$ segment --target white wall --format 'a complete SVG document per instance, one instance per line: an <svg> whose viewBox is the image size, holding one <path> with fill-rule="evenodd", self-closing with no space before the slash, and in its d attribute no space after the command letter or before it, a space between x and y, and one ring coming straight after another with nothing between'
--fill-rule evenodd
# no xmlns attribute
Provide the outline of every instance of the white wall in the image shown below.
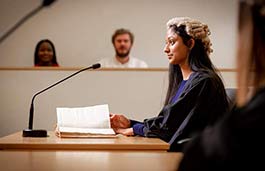
<svg viewBox="0 0 265 171"><path fill-rule="evenodd" d="M92 71L85 72L71 79L36 97L35 102L34 128L43 128L51 130L56 122L56 107L77 107L108 103L111 112L124 113L130 117L141 120L146 117L156 115L159 111L162 104L164 84L163 80L167 77L166 73L142 71L129 72L119 71ZM0 71L0 77L1 81L0 88L0 94L1 98L0 107L0 136L16 131L24 129L28 126L28 118L31 99L34 94L61 79L73 73L73 71Z"/></svg>
<svg viewBox="0 0 265 171"><path fill-rule="evenodd" d="M34 128L38 128L52 130L56 121L56 107L78 107L108 103L110 108L110 112L117 113L124 113L130 118L140 120L157 115L162 107L164 100L167 87L167 71L115 71L117 70L103 71L99 70L97 71L90 71L81 73L77 76L37 96L35 100L34 124ZM41 90L69 75L76 71L54 70L0 70L0 120L0 137L18 131L22 130L28 127L29 110L32 96ZM224 72L222 74L226 87L235 87L235 73L231 72Z"/></svg>
<svg viewBox="0 0 265 171"><path fill-rule="evenodd" d="M167 67L168 61L163 53L163 49L165 36L165 24L168 19L177 16L189 16L203 21L209 25L212 33L211 37L214 51L212 55L212 59L215 65L220 68L235 68L234 56L235 57L238 0L58 0L52 6L44 9L25 23L9 37L0 44L0 67L11 66L32 66L34 49L36 44L40 39L47 38L52 40L55 44L57 52L58 60L61 66L87 66L104 57L112 57L114 53L110 39L114 30L121 27L129 28L136 36L135 44L132 51L132 55L140 58L146 61L150 67ZM23 16L36 7L43 1L40 0L0 0L0 32L1 36Z"/></svg>

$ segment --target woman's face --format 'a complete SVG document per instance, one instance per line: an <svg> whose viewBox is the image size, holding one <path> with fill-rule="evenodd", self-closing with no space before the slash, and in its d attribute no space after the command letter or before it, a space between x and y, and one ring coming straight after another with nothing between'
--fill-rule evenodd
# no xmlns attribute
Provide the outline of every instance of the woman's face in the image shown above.
<svg viewBox="0 0 265 171"><path fill-rule="evenodd" d="M164 51L167 55L170 64L175 64L173 65L179 64L180 66L189 64L188 63L188 57L190 49L184 44L182 37L181 37L170 29L168 29L166 36L166 44L164 48Z"/></svg>
<svg viewBox="0 0 265 171"><path fill-rule="evenodd" d="M38 54L40 61L44 62L48 62L52 61L52 59L54 55L54 53L51 45L47 42L43 42L40 46L38 52Z"/></svg>

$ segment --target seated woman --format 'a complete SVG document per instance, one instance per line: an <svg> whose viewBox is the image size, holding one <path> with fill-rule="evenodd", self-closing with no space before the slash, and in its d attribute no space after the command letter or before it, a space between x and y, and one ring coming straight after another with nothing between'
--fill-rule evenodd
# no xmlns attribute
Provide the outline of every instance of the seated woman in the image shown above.
<svg viewBox="0 0 265 171"><path fill-rule="evenodd" d="M57 62L56 55L56 53L55 48L53 44L50 40L46 39L39 41L37 45L36 46L34 56L34 66L59 66Z"/></svg>
<svg viewBox="0 0 265 171"><path fill-rule="evenodd" d="M167 26L166 44L164 50L167 55L169 62L169 84L166 98L164 106L158 116L152 118L146 119L142 122L127 119L124 115L116 114L110 114L111 123L116 133L127 135L137 135L149 137L157 137L165 141L170 143L170 151L182 151L183 145L179 142L192 138L195 134L200 132L208 125L212 125L228 108L228 104L225 89L222 81L216 72L216 70L208 55L212 52L210 40L208 36L210 33L208 26L202 22L186 17L177 17L168 21Z"/></svg>

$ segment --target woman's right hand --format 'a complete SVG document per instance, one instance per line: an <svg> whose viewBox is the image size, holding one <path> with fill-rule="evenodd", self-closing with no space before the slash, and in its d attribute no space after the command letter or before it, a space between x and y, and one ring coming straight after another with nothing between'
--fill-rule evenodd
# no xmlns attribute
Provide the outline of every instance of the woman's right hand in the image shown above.
<svg viewBox="0 0 265 171"><path fill-rule="evenodd" d="M112 129L113 128L129 128L131 124L129 119L127 119L124 115L118 114L110 114L110 120Z"/></svg>

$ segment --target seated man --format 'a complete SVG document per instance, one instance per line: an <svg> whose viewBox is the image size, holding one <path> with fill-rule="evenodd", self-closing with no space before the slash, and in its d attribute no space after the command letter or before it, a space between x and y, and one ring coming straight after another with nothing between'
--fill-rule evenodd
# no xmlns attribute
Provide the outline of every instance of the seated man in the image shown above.
<svg viewBox="0 0 265 171"><path fill-rule="evenodd" d="M102 67L119 68L146 68L148 67L146 63L140 59L134 58L129 55L130 53L131 48L133 44L134 38L133 34L128 30L126 29L117 29L112 36L112 42L116 52L116 54L114 58L105 58L99 61Z"/></svg>

